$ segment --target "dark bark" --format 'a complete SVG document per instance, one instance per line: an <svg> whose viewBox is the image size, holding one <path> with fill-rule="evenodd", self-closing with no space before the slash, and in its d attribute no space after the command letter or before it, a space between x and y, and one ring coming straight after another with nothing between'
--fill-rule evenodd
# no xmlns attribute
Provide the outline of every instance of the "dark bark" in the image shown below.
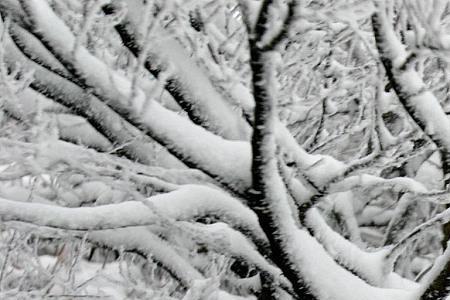
<svg viewBox="0 0 450 300"><path fill-rule="evenodd" d="M422 119L420 114L415 106L410 100L413 97L426 91L427 90L421 90L415 93L413 93L404 87L398 76L408 68L411 68L411 62L414 58L414 54L408 56L402 66L398 67L394 67L393 60L389 52L392 45L387 45L388 41L384 35L389 31L394 35L393 28L386 28L390 25L380 6L377 12L372 15L372 25L377 48L380 55L380 59L385 69L386 75L399 100L409 115L423 132L425 132L436 145L440 152L444 177L444 186L448 189L450 182L450 151L443 142L442 137L432 131L427 131L427 120ZM448 278L450 278L450 264L447 263L440 273L431 284L421 299L444 299L443 295L448 295ZM444 238L442 244L445 250L447 242L450 238L450 224L448 223L443 225Z"/></svg>
<svg viewBox="0 0 450 300"><path fill-rule="evenodd" d="M237 119L243 132L239 133L224 133L222 128L218 127L217 122L209 117L207 111L202 110L198 105L195 105L195 99L193 99L192 92L188 86L181 80L176 75L172 75L166 80L165 89L188 115L191 120L196 124L205 128L228 139L237 140L245 140L249 133L248 125L243 117ZM122 22L114 27L121 38L123 43L135 57L141 56L142 48L141 42L137 38L136 30L131 22L124 18ZM149 52L143 66L157 79L170 63L166 61L158 55L156 51ZM117 9L116 5L110 4L103 7L104 14L113 14ZM212 86L211 82L207 83Z"/></svg>
<svg viewBox="0 0 450 300"><path fill-rule="evenodd" d="M383 21L378 14L373 14L372 19L373 29L377 47L380 54L380 59L385 69L387 77L399 100L409 115L423 132L427 133L427 127L426 120L422 119L417 111L415 106L410 103L410 98L416 95L407 90L397 78L397 72L402 72L409 65L408 61L412 59L415 55L410 55L408 60L404 63L403 67L398 69L394 68L392 60L389 56L385 39L383 35L383 30L388 30L383 26ZM428 136L436 145L441 155L442 168L444 180L444 187L448 190L450 183L450 149L448 149L438 134L429 133ZM445 249L450 238L450 224L445 224L442 228L444 235L442 243L442 247ZM447 204L446 208L450 207Z"/></svg>
<svg viewBox="0 0 450 300"><path fill-rule="evenodd" d="M447 261L445 265L442 267L442 271L438 273L438 275L434 278L432 282L421 296L419 300L442 300L446 299L449 294L450 279L450 275L448 271L450 268L450 261Z"/></svg>
<svg viewBox="0 0 450 300"><path fill-rule="evenodd" d="M410 98L417 95L412 93L402 85L402 84L398 79L398 73L406 70L401 68L396 69L393 65L391 58L388 53L386 42L382 31L387 29L383 27L383 22L378 14L373 14L372 19L373 29L377 48L380 55L380 59L385 69L387 77L391 86L394 90L397 96L399 101L403 106L409 115L423 132L428 133L426 121L421 118L414 105L410 102ZM447 150L441 139L437 134L427 134L436 145L440 151L442 159L442 167L445 181L444 183L447 188L450 183L450 178L445 178L445 175L450 174L450 149ZM408 62L404 62L404 68L408 67Z"/></svg>
<svg viewBox="0 0 450 300"><path fill-rule="evenodd" d="M284 210L289 211L287 199L283 199L282 191L277 191L277 184L283 185L277 166L276 147L274 134L275 122L278 117L276 110L276 100L272 86L270 70L270 58L274 45L270 47L258 45L265 32L269 9L273 1L264 1L254 30L249 41L250 49L250 61L252 73L252 80L253 94L255 101L252 147L253 152L252 165L252 189L249 193L249 204L258 216L260 225L268 237L273 255L272 259L292 284L293 288L299 299L317 299L311 293L306 284L296 262L287 249L287 234L282 230L297 230L293 221L284 227L279 225L285 222L284 218L292 217L290 213L283 215ZM266 287L265 294L272 299L276 299L270 289Z"/></svg>
<svg viewBox="0 0 450 300"><path fill-rule="evenodd" d="M302 277L286 248L284 232L280 232L279 223L282 217L272 210L271 205L276 199L270 198L273 196L271 182L268 178L274 175L267 172L277 172L277 170L272 168L274 163L276 167L275 142L273 135L273 120L276 115L275 111L276 107L275 101L267 91L265 62L266 56L253 46L251 52L251 64L253 75L252 81L255 100L254 129L252 140L253 157L252 168L252 175L253 189L249 194L249 205L255 211L258 216L260 225L268 237L273 255L272 260L279 266L283 273L291 282L294 290L300 299L315 299L306 286Z"/></svg>

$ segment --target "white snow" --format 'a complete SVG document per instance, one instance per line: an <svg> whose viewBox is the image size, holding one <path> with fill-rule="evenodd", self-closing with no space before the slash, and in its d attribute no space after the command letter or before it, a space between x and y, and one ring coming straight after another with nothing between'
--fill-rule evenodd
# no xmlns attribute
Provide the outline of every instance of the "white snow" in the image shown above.
<svg viewBox="0 0 450 300"><path fill-rule="evenodd" d="M326 252L324 248L312 237L306 232L302 230L296 230L292 245L292 254L296 257L303 274L310 286L318 297L322 300L359 300L363 299L380 300L413 300L414 292L405 290L388 288L380 288L372 286L339 266Z"/></svg>
<svg viewBox="0 0 450 300"><path fill-rule="evenodd" d="M320 242L331 256L342 265L353 271L373 285L378 287L410 290L414 290L418 288L418 284L403 278L389 270L385 271L387 249L383 249L371 252L363 250L334 231L326 224L319 212L315 209L311 209L308 213L306 221L313 231L315 236Z"/></svg>
<svg viewBox="0 0 450 300"><path fill-rule="evenodd" d="M195 165L223 181L240 192L249 185L249 174L242 173L238 170L250 170L250 145L246 142L228 141L196 125L176 113L165 108L157 102L146 98L144 93L139 89L132 94L132 84L126 78L110 69L101 61L92 55L84 47L79 47L75 54L71 53L76 39L67 27L51 10L47 3L41 0L25 1L29 7L27 12L35 23L36 28L44 37L69 64L76 68L78 74L91 86L99 90L101 95L107 95L108 100L114 100L111 104L127 110L135 118L147 128L151 136L174 152L179 154L183 160ZM170 58L181 63L184 59L178 58L171 46L164 50L167 55L171 54ZM204 90L205 86L201 81L194 80L192 84L199 84L194 86L194 90ZM225 113L214 103L214 111L220 114ZM185 78L196 78L190 72ZM231 120L227 119L227 123L233 124ZM52 31L55 26L59 29ZM125 101L131 101L128 105Z"/></svg>

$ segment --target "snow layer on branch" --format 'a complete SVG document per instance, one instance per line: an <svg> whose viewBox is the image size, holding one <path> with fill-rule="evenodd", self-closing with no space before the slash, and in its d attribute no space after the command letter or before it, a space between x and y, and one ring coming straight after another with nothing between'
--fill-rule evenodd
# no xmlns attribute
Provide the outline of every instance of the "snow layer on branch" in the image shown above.
<svg viewBox="0 0 450 300"><path fill-rule="evenodd" d="M234 109L229 105L224 97L215 89L210 80L206 75L205 71L195 64L178 42L169 36L165 32L161 32L159 36L166 38L161 38L155 39L153 49L158 50L157 54L158 60L170 62L170 73L166 76L174 76L187 88L184 97L190 100L192 106L198 110L197 114L206 119L201 124L216 133L230 139L249 140L251 129L245 122L238 109Z"/></svg>
<svg viewBox="0 0 450 300"><path fill-rule="evenodd" d="M141 116L141 121L152 131L151 135L184 162L203 171L237 191L245 191L250 184L250 178L251 148L249 143L245 142L226 140L205 130L201 127L193 124L187 119L180 116L175 113L165 109L156 102L151 102L143 112Z"/></svg>
<svg viewBox="0 0 450 300"><path fill-rule="evenodd" d="M90 207L69 208L46 204L14 201L0 198L0 215L3 221L18 221L30 223L37 225L73 230L91 230L110 229L133 226L157 224L160 215L177 220L189 220L195 218L213 215L249 232L257 239L264 240L264 236L258 225L258 221L254 213L237 200L218 190L202 186L188 185L170 193L157 195L147 199L148 205L139 201L129 201L121 203Z"/></svg>
<svg viewBox="0 0 450 300"><path fill-rule="evenodd" d="M378 186L385 188L389 187L391 189L398 192L403 191L414 193L424 193L428 192L427 188L419 182L411 178L403 177L399 177L388 179L383 178L372 175L366 174L357 175L348 177L334 184L330 188L330 192L334 193L336 192L347 191L352 189L356 187L367 188L374 188Z"/></svg>
<svg viewBox="0 0 450 300"><path fill-rule="evenodd" d="M412 290L419 288L416 283L400 277L398 274L392 273L385 274L385 257L388 250L381 250L373 252L368 252L361 249L331 229L326 223L318 211L314 208L307 213L306 223L313 231L315 236L331 256L342 265L354 272L371 284L379 287Z"/></svg>
<svg viewBox="0 0 450 300"><path fill-rule="evenodd" d="M397 95L407 111L414 120L437 145L443 155L444 169L449 168L450 164L450 121L441 106L439 101L432 92L428 90L423 80L419 74L414 68L414 55L406 51L404 46L397 37L389 21L385 11L385 7L379 3L377 13L373 16L372 21L378 48L383 62Z"/></svg>
<svg viewBox="0 0 450 300"><path fill-rule="evenodd" d="M239 229L245 233L250 235L256 244L263 244L267 243L265 236L259 225L257 217L255 213L236 199L219 190L197 185L186 185L176 191L170 193L158 195L147 199L158 212L168 217L178 220L191 220L199 217L208 216L214 216L234 227Z"/></svg>
<svg viewBox="0 0 450 300"><path fill-rule="evenodd" d="M85 48L81 47L74 53L72 52L75 41L74 36L67 27L51 10L46 1L34 0L26 1L27 12L35 24L37 32L42 35L45 42L49 43L62 60L72 66L80 76L102 96L107 96L110 105L119 110L125 110L130 117L142 125L150 134L154 138L186 163L195 166L223 182L237 191L243 191L249 186L250 176L250 146L248 142L229 141L208 131L176 113L165 108L155 101L146 98L142 90L138 89L133 94L131 81L110 69L101 61L89 53ZM242 172L238 170L248 170L248 172ZM53 27L59 28L54 32Z"/></svg>
<svg viewBox="0 0 450 300"><path fill-rule="evenodd" d="M212 296L218 297L214 300L256 300L256 298L255 296L251 296L243 297L230 294L224 291L218 290L215 295Z"/></svg>
<svg viewBox="0 0 450 300"><path fill-rule="evenodd" d="M61 62L70 67L74 74L82 79L87 84L95 89L97 94L111 98L118 102L113 95L118 94L123 97L122 101L130 100L129 104L136 113L140 111L146 103L145 94L139 89L135 90L136 95L133 95L132 84L127 78L117 72L108 68L106 64L93 55L84 47L76 47L76 39L74 35L68 27L52 10L46 1L38 0L25 0L21 2L25 11L33 26L32 30L39 36L40 40L48 46Z"/></svg>
<svg viewBox="0 0 450 300"><path fill-rule="evenodd" d="M244 191L250 184L250 178L251 148L249 142L233 141L226 140L219 136L207 131L203 128L195 125L187 119L181 117L175 113L165 109L156 102L151 102L143 112L141 119L143 123L151 129L158 141L165 145L167 149L178 156L184 162L189 163L202 170L238 191Z"/></svg>
<svg viewBox="0 0 450 300"><path fill-rule="evenodd" d="M68 208L36 203L20 202L0 198L0 214L3 221L18 221L31 223L37 225L76 230L93 230L87 238L91 241L117 249L136 250L151 256L186 286L189 287L195 280L203 278L191 265L175 252L169 244L158 237L142 226L134 227L129 226L156 224L161 213L166 217L177 219L189 219L196 216L200 217L214 212L218 214L222 211L242 227L249 231L255 230L254 236L262 240L255 214L238 201L227 196L222 192L206 187L187 186L175 192L156 196L148 199L151 204L150 208L141 202L131 201L117 204L94 207ZM278 277L280 271L269 264L246 238L240 233L223 224L205 226L205 232L216 239L218 235L224 237L228 247L219 250L237 257L245 258L260 268L271 273L274 277ZM156 215L151 209L158 210Z"/></svg>
<svg viewBox="0 0 450 300"><path fill-rule="evenodd" d="M292 253L298 261L303 274L308 284L320 300L359 300L363 299L380 300L413 300L414 292L400 289L382 288L372 286L341 267L330 257L322 246L312 237L306 232L302 230L297 230L293 241L294 249L292 249Z"/></svg>
<svg viewBox="0 0 450 300"><path fill-rule="evenodd" d="M106 264L79 260L72 271L74 271L73 278L75 285L85 285L85 294L95 295L97 294L104 295L113 300L120 300L126 298L127 292L123 285L118 285L117 282L124 282L125 280L121 274L121 267L119 262L113 262ZM50 270L59 264L60 262L57 257L45 255L39 257L39 264L45 269ZM57 284L48 290L48 293L54 295L63 294L62 287ZM67 266L62 263L58 269L58 275L66 277L69 271ZM81 294L79 297L82 298Z"/></svg>
<svg viewBox="0 0 450 300"><path fill-rule="evenodd" d="M450 260L450 247L447 247L444 252L438 257L436 259L434 263L432 268L424 275L424 277L421 282L421 287L418 292L417 294L417 298L425 292L436 279L444 270L444 268L448 267L448 263ZM448 300L449 297L444 298Z"/></svg>
<svg viewBox="0 0 450 300"><path fill-rule="evenodd" d="M191 101L191 105L197 106L201 109L206 109L207 115L212 115L210 108L214 109L218 112L223 112L216 103L219 98L223 103L224 101L211 85L211 82L205 78L203 70L193 62L177 42L170 38L165 38L156 40L156 46L151 48L162 49L154 54L155 60L170 61L171 72L176 74L177 78L183 78L182 82L186 83L186 88L192 95L196 95L198 90L202 90L202 95L207 90L208 97L201 95L194 97L188 97L186 101ZM301 148L284 125L278 122L276 130L277 143L284 148L285 151L294 158L301 169L308 170L306 173L313 181L319 185L325 183L330 179L340 174L346 165L329 156L309 154ZM246 115L253 116L254 102L253 96L247 87L240 83L236 83L229 92L236 102L240 103ZM135 0L126 0L129 7L130 21L134 23L135 29L139 21L140 14L139 7ZM257 6L261 4L255 1L250 1ZM232 122L233 118L227 117L228 122ZM159 36L166 36L163 31ZM196 80L183 80L185 79L194 78ZM256 11L259 8L255 6ZM228 113L223 116L228 116ZM204 79L199 80L200 77Z"/></svg>
<svg viewBox="0 0 450 300"><path fill-rule="evenodd" d="M13 22L10 26L9 32L11 36L23 52L31 59L35 61L49 69L67 78L71 77L69 72L65 68L40 42L37 38L21 27Z"/></svg>
<svg viewBox="0 0 450 300"><path fill-rule="evenodd" d="M290 257L295 264L305 282L313 293L321 300L359 300L363 299L380 300L413 300L412 296L413 291L389 288L385 288L375 287L343 268L337 263L333 259L319 242L307 232L296 227L292 219L282 203L271 203L271 209L276 212L279 217L277 227L282 234L284 250ZM335 253L342 253L341 245L345 250L354 249L340 243ZM371 265L379 261L373 258L364 263ZM358 262L349 260L345 262L357 266ZM271 178L273 183L278 186L276 178ZM329 235L329 230L322 233ZM277 191L281 192L283 190L278 187Z"/></svg>
<svg viewBox="0 0 450 300"><path fill-rule="evenodd" d="M58 120L57 121L59 132L59 136L64 139L75 143L79 143L97 149L104 151L112 150L112 144L102 135L97 131L83 118L75 115L69 114L59 114L54 117Z"/></svg>
<svg viewBox="0 0 450 300"><path fill-rule="evenodd" d="M250 126L244 121L239 110L235 110L216 89L202 68L201 68L193 61L188 53L182 48L181 44L172 37L170 33L163 28L155 28L157 38L152 36L152 44L149 50L149 60L152 66L156 67L164 73L157 75L165 78L165 79L174 81L177 89L176 93L182 93L183 95L179 103L184 105L200 123L204 127L228 139L237 140L248 140L251 132ZM136 34L142 22L143 13L141 1L133 0L126 0L127 8L127 26L134 35L135 42L140 48L143 42L138 40L140 37Z"/></svg>
<svg viewBox="0 0 450 300"><path fill-rule="evenodd" d="M14 201L18 201L27 202L27 200L37 203L48 204L50 205L52 202L38 195L29 189L24 187L4 182L0 182L0 197L2 197ZM0 219L2 219L1 215Z"/></svg>
<svg viewBox="0 0 450 300"><path fill-rule="evenodd" d="M433 94L432 92L425 90L425 85L422 79L416 71L412 68L407 71L403 72L399 75L398 79L406 90L412 95L409 98L410 105L414 106L419 118L425 123L425 130L427 134L440 140L440 141L448 152L450 149L450 121L444 112L439 102Z"/></svg>
<svg viewBox="0 0 450 300"><path fill-rule="evenodd" d="M220 222L208 225L198 224L195 225L188 223L181 225L185 228L192 228L194 232L198 232L196 237L200 243L208 245L208 248L228 256L244 261L250 265L254 266L259 270L264 271L270 275L274 281L289 289L291 284L283 277L281 270L269 263L266 259L244 235L238 231L234 230L228 225L224 223Z"/></svg>
<svg viewBox="0 0 450 300"><path fill-rule="evenodd" d="M275 128L275 135L277 144L285 151L289 158L295 161L299 168L315 183L319 185L324 184L332 178L341 174L346 169L346 165L330 156L317 154L309 154L300 146L284 124L280 121L276 119ZM253 96L248 88L241 83L236 83L230 92L232 97L238 101L247 115L252 116L254 108L254 101Z"/></svg>
<svg viewBox="0 0 450 300"><path fill-rule="evenodd" d="M284 148L287 154L309 178L317 185L324 185L331 179L343 173L346 168L346 165L330 156L325 155L309 154L303 148L299 146L297 142L285 126L277 119L275 126L275 133L277 144Z"/></svg>
<svg viewBox="0 0 450 300"><path fill-rule="evenodd" d="M181 300L197 300L201 299L208 300L255 300L257 297L251 296L243 297L229 294L229 293L217 289L218 283L212 278L207 278L209 279L197 280L195 281L192 286Z"/></svg>
<svg viewBox="0 0 450 300"><path fill-rule="evenodd" d="M33 70L34 79L30 87L61 104L65 105L87 119L91 124L115 144L123 146L128 155L144 163L151 163L148 157L152 150L145 142L147 138L134 127L133 127L98 99L78 86L26 58L14 44L8 36L5 40L5 60L8 66L14 68L18 62L23 68Z"/></svg>
<svg viewBox="0 0 450 300"><path fill-rule="evenodd" d="M18 221L30 223L36 225L75 230L94 230L88 235L88 240L118 249L137 250L152 256L185 285L189 287L193 281L202 278L200 274L171 248L168 243L164 241L140 225L146 225L157 224L159 217L188 220L193 218L216 214L219 218L230 222L232 226L242 228L256 240L265 242L263 232L259 227L256 215L237 200L216 189L193 185L183 187L173 193L161 194L147 199L147 205L137 201L130 201L118 204L106 205L94 207L68 208L45 204L13 201L0 198L0 216L3 221ZM243 235L223 224L209 225L204 227L206 233L215 239L219 236L224 237L227 247L219 250L231 255L245 259L259 268L271 273L274 278L278 278L280 271L268 263L265 259Z"/></svg>
<svg viewBox="0 0 450 300"><path fill-rule="evenodd" d="M149 258L153 257L158 262L183 284L187 287L191 286L195 280L202 279L204 277L183 258L166 242L154 234L144 227L137 227L133 228L126 228L110 230L95 231L90 233L88 237L89 240L117 249L121 249L136 251L146 254Z"/></svg>
<svg viewBox="0 0 450 300"><path fill-rule="evenodd" d="M69 208L52 205L24 202L12 201L4 198L0 198L0 217L2 221L18 221L35 224L35 225L52 227L73 230L97 230L142 225L148 225L155 222L155 217L149 209L140 202L132 201L116 204L93 207L89 207Z"/></svg>

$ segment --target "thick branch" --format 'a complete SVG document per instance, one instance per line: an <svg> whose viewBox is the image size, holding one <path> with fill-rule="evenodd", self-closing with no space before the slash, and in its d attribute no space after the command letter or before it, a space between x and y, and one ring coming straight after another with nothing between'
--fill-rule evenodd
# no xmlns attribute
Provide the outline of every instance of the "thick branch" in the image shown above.
<svg viewBox="0 0 450 300"><path fill-rule="evenodd" d="M282 180L278 172L276 151L275 130L277 124L276 97L274 88L275 84L271 58L272 52L263 52L254 41L250 40L250 51L252 74L253 93L255 100L254 122L252 142L253 157L252 164L252 187L249 204L258 216L260 224L267 236L273 253L278 254L273 259L293 285L293 289L301 299L316 299L309 291L301 273L300 267L292 254L295 250L291 235L298 230L294 221L286 196L286 191ZM267 24L257 24L256 28L262 28ZM266 21L265 17L260 17L259 21ZM271 1L265 1L266 5Z"/></svg>
<svg viewBox="0 0 450 300"><path fill-rule="evenodd" d="M415 70L411 60L415 54L406 52L405 47L397 37L389 20L386 14L384 5L380 5L375 13L372 17L372 23L377 47L388 78L401 103L414 121L430 138L437 146L441 155L442 167L445 188L448 189L450 184L450 121L445 113L438 100L427 88L421 77ZM445 249L450 238L450 224L445 224L443 227L444 236L442 245ZM445 269L445 271L450 277L450 269Z"/></svg>
<svg viewBox="0 0 450 300"><path fill-rule="evenodd" d="M450 178L446 178L446 174L450 174L450 121L433 93L427 89L423 80L408 61L409 56L405 49L405 47L398 39L384 11L384 7L379 7L377 11L372 18L373 28L377 47L388 78L401 103L414 121L431 139L437 146L441 152L445 182L447 186L450 182Z"/></svg>
<svg viewBox="0 0 450 300"><path fill-rule="evenodd" d="M433 267L426 276L427 278L425 285L424 283L425 290L420 297L420 300L442 300L446 299L449 294L448 288L450 284L450 279L449 275L445 270L450 269L450 250L448 246L444 253L439 257L436 260Z"/></svg>
<svg viewBox="0 0 450 300"><path fill-rule="evenodd" d="M110 69L107 65L80 46L74 55L72 51L75 41L74 35L67 27L54 13L45 1L35 0L33 1L22 1L29 18L33 21L34 25L31 29L55 56L80 80L87 86L91 88L93 93L111 107L122 117L132 124L138 126L149 136L164 146L173 154L189 166L199 169L221 182L235 192L239 193L249 186L250 174L236 171L247 165L250 170L250 148L247 142L229 141L208 131L176 113L167 109L152 99L147 99L143 91L137 87L133 93L131 82L125 77ZM52 30L54 24L58 24L60 34L56 35ZM183 133L179 129L183 127Z"/></svg>
<svg viewBox="0 0 450 300"><path fill-rule="evenodd" d="M167 76L165 88L188 114L193 122L225 138L235 140L249 140L250 128L243 118L214 87L211 81L198 66L192 60L179 43L168 35L163 28L158 28L159 35L165 37L152 39L152 47L146 55L146 59L144 65L147 70L157 78L161 76ZM139 15L140 11L132 11L139 6L130 4L127 16L115 27L122 39L124 45L138 58L142 54L145 41L139 38L136 21L133 15ZM116 4L112 3L104 8L105 14L111 14L117 9ZM122 1L128 4L129 0ZM170 64L170 72L168 70ZM162 74L165 72L170 74Z"/></svg>

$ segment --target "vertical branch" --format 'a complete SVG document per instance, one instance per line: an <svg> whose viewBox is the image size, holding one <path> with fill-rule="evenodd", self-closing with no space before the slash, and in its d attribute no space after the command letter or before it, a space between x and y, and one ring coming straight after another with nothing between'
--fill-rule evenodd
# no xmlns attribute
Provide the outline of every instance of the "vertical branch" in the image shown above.
<svg viewBox="0 0 450 300"><path fill-rule="evenodd" d="M276 254L272 258L292 284L295 292L301 299L315 299L306 287L297 262L292 255L293 247L292 236L298 229L294 221L286 196L286 191L277 166L275 131L277 120L276 83L272 58L275 52L275 47L281 40L278 33L275 37L278 41L272 40L264 45L261 41L266 32L270 9L272 1L263 1L262 6L254 32L249 34L250 58L252 77L253 93L255 101L252 147L253 154L252 159L252 190L250 190L249 204L259 217L259 223L269 239L272 253ZM285 32L291 21L293 13L295 1L291 1L289 8L291 12L286 17L282 31ZM272 293L271 297L275 297Z"/></svg>

